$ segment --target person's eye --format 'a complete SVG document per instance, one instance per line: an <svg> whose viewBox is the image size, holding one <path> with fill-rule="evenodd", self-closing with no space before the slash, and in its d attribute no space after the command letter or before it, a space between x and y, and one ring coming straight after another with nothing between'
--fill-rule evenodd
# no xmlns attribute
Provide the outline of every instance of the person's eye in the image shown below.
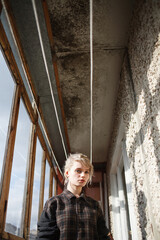
<svg viewBox="0 0 160 240"><path fill-rule="evenodd" d="M76 172L78 173L82 173L80 172L82 171L77 169Z"/></svg>
<svg viewBox="0 0 160 240"><path fill-rule="evenodd" d="M89 171L85 171L86 174L89 174Z"/></svg>

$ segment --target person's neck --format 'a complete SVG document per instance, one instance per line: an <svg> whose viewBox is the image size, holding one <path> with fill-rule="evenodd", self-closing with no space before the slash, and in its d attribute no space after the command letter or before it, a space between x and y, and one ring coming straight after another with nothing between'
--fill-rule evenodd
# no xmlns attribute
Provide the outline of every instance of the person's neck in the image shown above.
<svg viewBox="0 0 160 240"><path fill-rule="evenodd" d="M82 191L82 187L78 187L74 185L73 185L69 182L68 181L67 190L68 190L73 193L76 197L79 197Z"/></svg>

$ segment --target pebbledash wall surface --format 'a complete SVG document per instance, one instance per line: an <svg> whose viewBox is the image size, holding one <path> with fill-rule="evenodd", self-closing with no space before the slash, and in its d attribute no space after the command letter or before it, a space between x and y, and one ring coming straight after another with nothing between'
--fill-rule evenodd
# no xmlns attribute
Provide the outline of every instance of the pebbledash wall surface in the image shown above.
<svg viewBox="0 0 160 240"><path fill-rule="evenodd" d="M144 1L141 0L136 3L134 10L130 28L128 48L124 57L124 61L122 70L115 115L114 129L110 148L109 161L107 169L111 176L113 173L112 168L114 164L117 148L120 144L122 149L124 144L129 163L131 189L133 197L133 209L135 216L135 220L137 232L137 239L160 240L160 0L152 0ZM112 183L111 177L109 180L109 200L111 227L116 240L116 227L114 224L113 196L111 187Z"/></svg>

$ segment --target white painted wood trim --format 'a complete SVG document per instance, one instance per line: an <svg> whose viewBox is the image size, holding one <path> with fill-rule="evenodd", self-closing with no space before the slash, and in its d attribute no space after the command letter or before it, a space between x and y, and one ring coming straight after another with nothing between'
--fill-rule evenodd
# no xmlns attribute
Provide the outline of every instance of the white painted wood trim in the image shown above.
<svg viewBox="0 0 160 240"><path fill-rule="evenodd" d="M121 239L125 240L128 240L129 238L129 234L128 234L129 232L127 220L126 202L125 198L123 182L122 177L122 171L120 167L118 167L117 172L117 179L118 187L118 191L120 206L120 210L121 226L122 228L121 229L123 238Z"/></svg>
<svg viewBox="0 0 160 240"><path fill-rule="evenodd" d="M103 193L102 186L102 182L99 183L100 187L100 202L102 210L103 211L104 211L103 206Z"/></svg>
<svg viewBox="0 0 160 240"><path fill-rule="evenodd" d="M124 142L123 143L123 147L122 151L124 166L125 173L125 177L127 193L128 205L129 210L130 226L131 224L132 239L137 240L138 240L137 222L137 220L135 216L135 213L133 201L132 186L132 180L130 170L130 163L126 153L126 150Z"/></svg>
<svg viewBox="0 0 160 240"><path fill-rule="evenodd" d="M106 225L109 229L109 220L108 211L109 213L108 208L108 201L107 186L107 180L106 173L104 173L104 191L105 205L105 215Z"/></svg>
<svg viewBox="0 0 160 240"><path fill-rule="evenodd" d="M112 208L113 224L113 234L114 240L118 240L123 239L122 236L121 227L120 210L120 205L118 195L117 181L116 176L117 175L113 174L110 176L111 188L111 200Z"/></svg>

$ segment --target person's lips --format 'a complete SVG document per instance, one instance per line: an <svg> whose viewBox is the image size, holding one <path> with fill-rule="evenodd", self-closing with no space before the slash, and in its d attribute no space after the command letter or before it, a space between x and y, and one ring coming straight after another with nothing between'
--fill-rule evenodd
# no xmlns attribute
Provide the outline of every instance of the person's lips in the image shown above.
<svg viewBox="0 0 160 240"><path fill-rule="evenodd" d="M84 183L86 181L84 179L80 179L79 182Z"/></svg>

